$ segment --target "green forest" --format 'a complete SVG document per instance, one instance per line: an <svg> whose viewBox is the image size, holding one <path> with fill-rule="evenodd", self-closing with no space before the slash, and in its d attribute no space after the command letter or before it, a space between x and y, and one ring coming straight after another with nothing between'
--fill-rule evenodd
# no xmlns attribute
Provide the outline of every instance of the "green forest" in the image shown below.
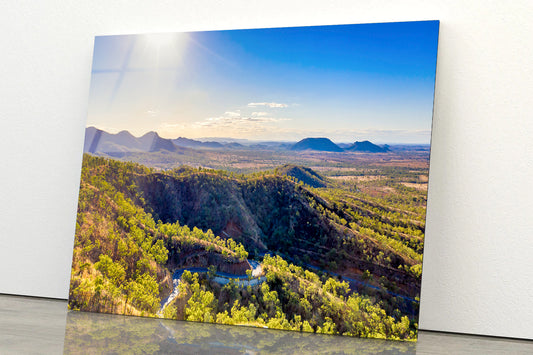
<svg viewBox="0 0 533 355"><path fill-rule="evenodd" d="M347 171L341 164L331 164L327 169L317 170L297 164L286 164L267 170L241 173L233 171L182 166L165 170L144 165L85 154L83 158L69 301L69 309L175 319L365 337L410 340L416 339L417 321L425 222L426 192L423 188L428 169L417 160L411 166L368 163Z"/></svg>

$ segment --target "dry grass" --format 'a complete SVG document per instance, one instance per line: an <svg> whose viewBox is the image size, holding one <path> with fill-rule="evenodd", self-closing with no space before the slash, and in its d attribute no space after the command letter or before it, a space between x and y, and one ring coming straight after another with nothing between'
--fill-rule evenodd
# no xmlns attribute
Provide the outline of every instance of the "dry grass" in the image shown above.
<svg viewBox="0 0 533 355"><path fill-rule="evenodd" d="M401 184L407 187L414 188L421 191L427 191L428 186L427 182L425 183L414 183L402 182Z"/></svg>
<svg viewBox="0 0 533 355"><path fill-rule="evenodd" d="M419 175L419 181L422 183L427 183L428 181L428 176L426 175Z"/></svg>

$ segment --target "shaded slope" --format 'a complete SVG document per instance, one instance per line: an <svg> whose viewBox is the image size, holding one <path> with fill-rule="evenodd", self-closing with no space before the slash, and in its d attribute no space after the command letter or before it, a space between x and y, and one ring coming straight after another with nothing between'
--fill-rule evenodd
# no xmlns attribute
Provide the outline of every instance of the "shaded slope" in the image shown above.
<svg viewBox="0 0 533 355"><path fill-rule="evenodd" d="M165 150L173 152L177 150L177 148L170 139L161 138L157 133L152 131L145 134L138 139L142 143L143 151L148 152L154 152L158 151Z"/></svg>
<svg viewBox="0 0 533 355"><path fill-rule="evenodd" d="M375 239L365 237L356 231L338 223L358 222L351 215L346 213L337 204L331 204L294 182L280 175L265 175L260 177L240 180L230 178L222 174L191 169L181 169L172 174L166 173L153 173L136 177L136 184L142 192L147 208L153 211L154 217L165 222L178 221L183 224L211 230L222 237L230 237L242 243L249 252L277 251L285 255L306 255L319 264L333 268L351 265L361 270L367 269L378 275L394 274L397 280L403 280L410 285L415 283L410 277L397 269L399 265L411 264L412 260L398 253L392 248L379 245ZM371 260L381 252L389 261L386 267L374 264ZM370 211L359 210L361 214L374 214ZM344 239L351 239L349 244L344 243Z"/></svg>
<svg viewBox="0 0 533 355"><path fill-rule="evenodd" d="M287 164L275 170L281 175L290 176L304 183L305 184L315 188L326 187L327 183L324 177L323 177L311 169L306 167L289 164Z"/></svg>
<svg viewBox="0 0 533 355"><path fill-rule="evenodd" d="M182 224L193 225L203 229L212 229L215 234L224 237L230 237L243 243L247 249L260 251L273 250L288 252L292 244L291 237L305 235L307 240L312 243L335 244L335 229L315 210L309 206L308 197L310 193L282 176L265 176L257 179L243 180L235 180L214 174L195 172L178 176L172 176L165 174L151 174L143 177L139 184L147 204L153 211L155 216L165 222L178 221Z"/></svg>

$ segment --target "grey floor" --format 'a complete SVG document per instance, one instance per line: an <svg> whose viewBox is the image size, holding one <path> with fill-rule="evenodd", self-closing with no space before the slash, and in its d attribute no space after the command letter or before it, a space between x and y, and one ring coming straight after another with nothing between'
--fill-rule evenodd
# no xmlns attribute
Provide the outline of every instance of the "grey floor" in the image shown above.
<svg viewBox="0 0 533 355"><path fill-rule="evenodd" d="M5 295L0 295L0 354L175 354L355 354L533 354L533 341L517 340L420 331L418 343L413 343L309 334L234 326L227 326L154 319L67 311L67 301Z"/></svg>

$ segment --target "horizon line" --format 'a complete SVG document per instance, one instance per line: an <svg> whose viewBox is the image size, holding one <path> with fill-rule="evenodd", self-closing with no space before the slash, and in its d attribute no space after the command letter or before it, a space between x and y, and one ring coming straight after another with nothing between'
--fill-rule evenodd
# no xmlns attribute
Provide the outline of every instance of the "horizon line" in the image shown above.
<svg viewBox="0 0 533 355"><path fill-rule="evenodd" d="M221 140L230 140L234 142L240 141L257 142L266 142L287 143L291 143L298 142L305 139L312 138L325 138L336 144L352 144L356 142L361 142L368 141L375 144L388 145L431 145L431 142L411 142L407 143L391 142L376 141L372 142L371 140L364 138L366 139L347 141L337 141L337 143L332 139L326 136L306 136L305 138L290 140L261 139L238 138L230 137L207 137L191 138L184 136L180 136L173 138L168 138L162 137L160 133L155 130L151 130L144 133L138 136L132 133L126 129L122 129L116 133L112 133L104 129L92 125L84 127L85 129L92 128L102 131L109 134L116 135L120 133L125 132L129 134L135 138L140 138L150 133L156 133L160 138L172 140L182 138L194 140L202 142L207 142L206 139Z"/></svg>

